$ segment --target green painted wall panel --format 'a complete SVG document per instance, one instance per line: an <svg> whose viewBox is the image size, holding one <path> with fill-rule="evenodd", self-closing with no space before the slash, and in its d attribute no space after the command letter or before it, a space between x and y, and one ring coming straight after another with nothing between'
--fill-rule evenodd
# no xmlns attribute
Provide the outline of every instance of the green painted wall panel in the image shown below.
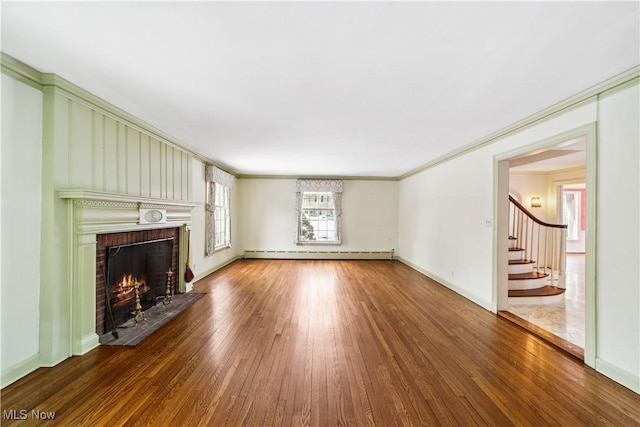
<svg viewBox="0 0 640 427"><path fill-rule="evenodd" d="M103 140L104 148L104 156L103 160L104 168L104 191L114 193L118 191L118 170L117 166L118 160L118 143L117 139L118 131L118 126L116 121L109 117L105 117L103 129L104 136Z"/></svg>
<svg viewBox="0 0 640 427"><path fill-rule="evenodd" d="M166 196L167 199L174 199L174 189L175 185L174 178L174 171L173 167L174 157L174 151L173 147L167 147L166 154L166 183L167 187Z"/></svg>
<svg viewBox="0 0 640 427"><path fill-rule="evenodd" d="M104 151L104 116L93 111L92 112L92 136L93 140L92 161L92 188L101 191L105 191L105 174Z"/></svg>
<svg viewBox="0 0 640 427"><path fill-rule="evenodd" d="M141 179L140 175L141 171L140 144L140 132L127 126L126 142L127 150L126 159L127 157L127 194L134 195L141 195Z"/></svg>
<svg viewBox="0 0 640 427"><path fill-rule="evenodd" d="M53 152L55 165L54 172L54 183L56 188L70 188L70 181L69 146L69 134L70 128L69 124L70 118L69 112L70 106L70 101L66 98L57 95L53 97L52 105L46 104L45 109L52 109L53 125L53 135L52 142L54 146Z"/></svg>
<svg viewBox="0 0 640 427"><path fill-rule="evenodd" d="M148 135L141 134L140 139L140 188L141 190L140 195L146 197L151 197L150 180L151 182L150 165L151 158L150 155L150 139Z"/></svg>
<svg viewBox="0 0 640 427"><path fill-rule="evenodd" d="M181 153L182 165L182 195L181 200L189 200L190 198L189 186L191 181L190 176L191 178L191 161L190 156L186 153Z"/></svg>
<svg viewBox="0 0 640 427"><path fill-rule="evenodd" d="M70 120L69 124L70 128L69 153L69 186L72 188L92 188L92 169L93 149L92 142L93 138L92 131L92 111L87 107L76 102L70 102Z"/></svg>
<svg viewBox="0 0 640 427"><path fill-rule="evenodd" d="M161 145L160 150L160 198L167 198L167 183L168 179L167 174L167 153L168 147L165 145Z"/></svg>
<svg viewBox="0 0 640 427"><path fill-rule="evenodd" d="M193 155L165 140L155 137L153 132L141 127L137 124L116 116L68 95L66 92L58 92L54 90L44 105L53 119L53 134L55 174L55 189L73 188L173 200L189 200L190 182L190 166Z"/></svg>
<svg viewBox="0 0 640 427"><path fill-rule="evenodd" d="M183 199L182 192L183 173L182 170L182 151L174 149L173 151L174 157L173 155L174 181L174 193L173 198L181 200Z"/></svg>
<svg viewBox="0 0 640 427"><path fill-rule="evenodd" d="M118 193L128 194L127 157L126 125L119 122L117 124L117 164L116 162L117 171Z"/></svg>
<svg viewBox="0 0 640 427"><path fill-rule="evenodd" d="M150 138L149 149L150 186L150 196L154 198L162 198L162 193L162 163L161 152L164 146L161 142L154 138Z"/></svg>

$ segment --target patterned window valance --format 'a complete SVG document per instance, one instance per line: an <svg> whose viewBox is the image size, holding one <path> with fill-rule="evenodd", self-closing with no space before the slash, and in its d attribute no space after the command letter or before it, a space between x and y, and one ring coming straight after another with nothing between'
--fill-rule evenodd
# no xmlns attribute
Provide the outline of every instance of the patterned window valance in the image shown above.
<svg viewBox="0 0 640 427"><path fill-rule="evenodd" d="M235 176L227 172L212 165L206 165L205 174L205 180L208 182L213 182L227 187L232 188L235 182Z"/></svg>
<svg viewBox="0 0 640 427"><path fill-rule="evenodd" d="M311 191L324 192L343 193L343 180L334 180L312 179L298 179L296 182L296 191L299 192Z"/></svg>

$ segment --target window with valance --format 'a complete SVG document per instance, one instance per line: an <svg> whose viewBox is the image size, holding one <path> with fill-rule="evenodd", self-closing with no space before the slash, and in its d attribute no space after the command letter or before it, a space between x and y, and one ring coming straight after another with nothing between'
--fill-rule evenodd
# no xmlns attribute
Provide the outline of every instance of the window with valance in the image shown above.
<svg viewBox="0 0 640 427"><path fill-rule="evenodd" d="M300 244L315 244L319 243L334 244L341 244L342 238L342 200L343 184L342 180L298 179L296 183L296 213L297 219L296 242Z"/></svg>
<svg viewBox="0 0 640 427"><path fill-rule="evenodd" d="M235 177L227 172L212 165L207 165L205 169L205 178L207 186L207 193L205 209L206 225L206 256L212 255L217 250L231 247L231 191L235 183Z"/></svg>

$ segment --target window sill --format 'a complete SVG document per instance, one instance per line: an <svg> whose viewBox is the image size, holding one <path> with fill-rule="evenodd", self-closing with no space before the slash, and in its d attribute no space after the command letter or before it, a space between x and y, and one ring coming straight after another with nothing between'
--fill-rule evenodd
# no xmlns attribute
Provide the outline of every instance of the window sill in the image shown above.
<svg viewBox="0 0 640 427"><path fill-rule="evenodd" d="M314 241L299 241L295 243L297 244L295 245L308 246L339 246L341 245L341 241L324 242Z"/></svg>
<svg viewBox="0 0 640 427"><path fill-rule="evenodd" d="M214 255L219 252L221 252L228 249L231 249L231 246L221 246L223 247L214 248L214 250L213 255Z"/></svg>

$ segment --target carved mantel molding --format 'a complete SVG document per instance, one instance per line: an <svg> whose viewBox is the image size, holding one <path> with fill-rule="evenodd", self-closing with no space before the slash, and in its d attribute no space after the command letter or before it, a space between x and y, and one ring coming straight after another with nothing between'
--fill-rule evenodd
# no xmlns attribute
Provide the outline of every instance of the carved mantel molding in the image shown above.
<svg viewBox="0 0 640 427"><path fill-rule="evenodd" d="M73 204L75 232L79 235L143 230L147 229L179 227L191 223L191 210L199 204L176 200L158 199L103 192L72 189L57 191L60 198L70 200ZM161 210L165 216L161 222L149 223L141 220L141 211L145 209L154 209Z"/></svg>

